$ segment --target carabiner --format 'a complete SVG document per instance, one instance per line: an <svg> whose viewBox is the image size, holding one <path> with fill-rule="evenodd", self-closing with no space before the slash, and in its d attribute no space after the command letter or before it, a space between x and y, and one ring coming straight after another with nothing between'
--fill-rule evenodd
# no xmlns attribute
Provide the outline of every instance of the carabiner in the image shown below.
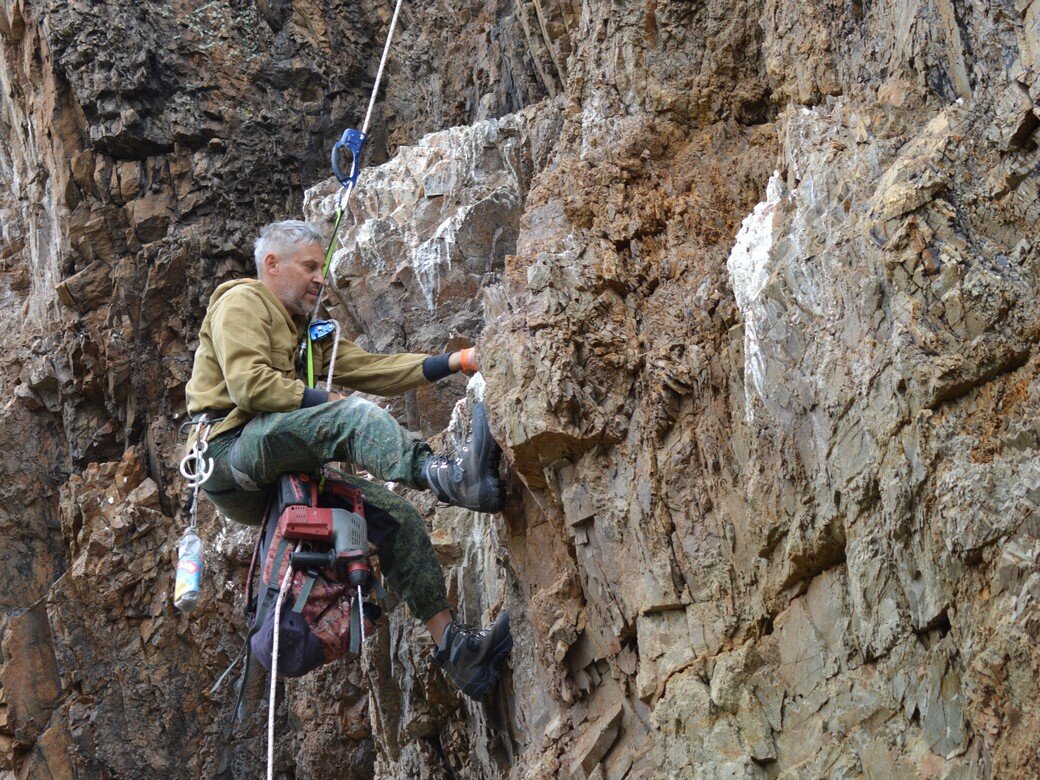
<svg viewBox="0 0 1040 780"><path fill-rule="evenodd" d="M367 140L367 135L359 130L348 128L344 132L339 142L334 145L331 155L331 164L335 177L344 187L351 186L356 187L357 179L360 172L360 155ZM345 174L340 166L340 157L344 150L349 150L351 154L351 165L349 174Z"/></svg>
<svg viewBox="0 0 1040 780"><path fill-rule="evenodd" d="M206 482L212 474L215 466L213 459L205 456L208 449L208 437L212 426L204 421L197 424L198 431L196 439L189 450L180 463L180 473L187 480L189 487L196 489Z"/></svg>

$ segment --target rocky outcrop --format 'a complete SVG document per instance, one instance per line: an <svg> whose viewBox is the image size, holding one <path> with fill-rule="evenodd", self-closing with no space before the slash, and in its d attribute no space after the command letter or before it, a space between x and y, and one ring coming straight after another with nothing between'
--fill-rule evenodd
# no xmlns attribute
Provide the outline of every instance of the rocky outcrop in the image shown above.
<svg viewBox="0 0 1040 780"><path fill-rule="evenodd" d="M524 200L535 172L540 171L560 129L559 111L550 103L542 103L521 114L483 121L426 136L418 144L400 147L392 161L361 173L357 193L348 204L330 274L328 310L349 337L374 352L414 351L436 353L473 344L483 325L483 291L500 277L506 257L515 253ZM431 435L444 429L463 383L460 377L406 395L404 411L412 429ZM309 191L305 213L331 233L342 187L332 180Z"/></svg>
<svg viewBox="0 0 1040 780"><path fill-rule="evenodd" d="M459 614L477 624L508 608L518 644L488 704L464 703L431 663L424 633L396 603L365 654L280 689L278 768L284 775L593 777L1026 776L1035 759L1038 567L1037 287L1040 95L1037 5L895 3L834 9L785 3L490 3L474 9L446 1L406 10L370 148L370 163L346 218L328 305L347 333L372 350L437 350L478 343L484 383L454 380L391 403L400 419L443 446L466 420L454 399L483 392L506 455L512 500L501 517L438 508L419 494ZM203 300L216 283L249 268L248 240L259 223L300 210L327 224L338 193L324 178L324 148L361 108L390 9L380 4L150 5L6 2L0 15L2 271L7 490L0 497L5 532L0 737L7 765L24 776L256 775L262 753L259 681L247 693L256 717L229 730L230 693L204 691L236 651L249 533L204 512L211 588L196 614L178 617L170 605L172 547L182 522L174 427Z"/></svg>
<svg viewBox="0 0 1040 780"><path fill-rule="evenodd" d="M488 396L517 473L538 500L528 525L553 524L573 556L575 630L556 652L607 661L615 675L584 690L572 664L564 681L608 714L617 699L653 737L648 755L622 741L578 766L589 747L611 739L611 718L573 709L554 748L571 772L621 776L630 768L671 775L1024 773L1032 708L1016 697L1007 716L1008 677L1035 664L1028 609L1033 558L1008 551L1034 549L1036 489L1033 395L1037 256L1031 236L1036 184L1036 77L1030 40L1018 26L978 9L872 7L844 29L780 3L762 9L762 39L743 38L744 65L761 68L718 94L772 93L764 115L738 105L712 107L716 121L695 110L704 83L717 89L724 72L692 62L684 80L654 83L667 68L646 69L646 87L620 77L691 34L654 15L655 38L617 58L605 57L595 37L581 35L582 110L565 115L561 144L528 198L515 261L507 262L504 308L485 330ZM675 126L680 107L687 122L711 124L702 132ZM553 651L552 633L539 633L541 653ZM627 649L638 657L627 673L620 665ZM543 576L526 576L534 588L550 585ZM615 11L602 24L624 29Z"/></svg>

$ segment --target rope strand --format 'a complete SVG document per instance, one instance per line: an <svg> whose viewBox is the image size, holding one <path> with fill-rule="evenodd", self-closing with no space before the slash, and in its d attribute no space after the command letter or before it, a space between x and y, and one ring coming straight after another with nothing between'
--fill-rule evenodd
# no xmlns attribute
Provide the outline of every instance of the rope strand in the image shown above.
<svg viewBox="0 0 1040 780"><path fill-rule="evenodd" d="M274 720L276 705L276 696L277 670L280 628L280 620L282 604L293 575L293 570L290 563L286 569L275 606L273 640L268 712L268 727L267 744L268 750L267 773L267 780L273 780L274 756Z"/></svg>
<svg viewBox="0 0 1040 780"><path fill-rule="evenodd" d="M331 358L326 383L326 390L332 393L333 387L333 379L338 349L338 345L341 329L338 321L333 320L334 332L333 344Z"/></svg>
<svg viewBox="0 0 1040 780"><path fill-rule="evenodd" d="M362 128L362 133L367 134L370 121L378 91L388 57L394 32L402 4L402 0L397 0L394 12L391 21L376 77L375 82Z"/></svg>
<svg viewBox="0 0 1040 780"><path fill-rule="evenodd" d="M339 193L337 204L337 216L328 251L328 266L325 273L326 281L320 292L311 316L312 323L323 300L329 277L333 276L338 264L334 249L342 217L349 206L351 197L355 189L354 182L350 181ZM388 58L392 41L402 5L403 0L397 0L387 35L361 131L366 137ZM360 160L352 160L352 166L360 167Z"/></svg>

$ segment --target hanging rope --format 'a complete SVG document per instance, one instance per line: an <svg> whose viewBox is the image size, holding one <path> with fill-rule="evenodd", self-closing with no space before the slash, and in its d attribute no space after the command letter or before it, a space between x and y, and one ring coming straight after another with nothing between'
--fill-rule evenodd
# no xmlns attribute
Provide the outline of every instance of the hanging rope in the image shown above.
<svg viewBox="0 0 1040 780"><path fill-rule="evenodd" d="M340 333L340 326L338 322L333 320L332 323L334 327L332 352L326 382L326 390L332 393L332 382L334 374L338 350L338 345Z"/></svg>
<svg viewBox="0 0 1040 780"><path fill-rule="evenodd" d="M308 326L308 334L306 348L307 366L313 366L313 341L310 334L310 325L313 324L324 298L329 276L335 269L333 262L337 239L343 217L349 205L360 171L360 157L366 141L372 115L391 47L393 37L402 5L403 0L396 0L395 8L393 13L361 131L347 128L338 144L334 145L331 156L331 165L336 176L342 186L338 196L333 229L323 262L323 271L324 283L313 308ZM349 175L342 173L339 164L339 156L344 148L351 151L351 170Z"/></svg>
<svg viewBox="0 0 1040 780"><path fill-rule="evenodd" d="M333 168L342 185L337 201L336 215L332 235L324 258L323 273L327 280L330 270L334 270L332 264L339 228L352 194L356 188L356 180L360 170L360 154L366 140L374 107L378 94L403 0L397 0L393 13L361 131L356 136L357 131L348 129L341 140L333 149ZM339 170L337 156L344 147L352 149L351 173L349 177L342 176ZM314 308L315 313L322 302L324 294L324 285Z"/></svg>
<svg viewBox="0 0 1040 780"><path fill-rule="evenodd" d="M267 746L268 750L267 771L267 780L273 780L274 754L274 718L276 706L276 691L281 611L283 602L294 572L291 564L287 565L275 606L273 640L268 712L268 725ZM300 545L296 545L298 550Z"/></svg>

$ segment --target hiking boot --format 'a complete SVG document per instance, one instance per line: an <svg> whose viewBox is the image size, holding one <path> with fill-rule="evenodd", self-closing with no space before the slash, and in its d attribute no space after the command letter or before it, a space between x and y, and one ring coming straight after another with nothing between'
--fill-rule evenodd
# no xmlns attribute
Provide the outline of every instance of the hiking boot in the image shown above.
<svg viewBox="0 0 1040 780"><path fill-rule="evenodd" d="M478 701L488 693L498 676L498 668L513 647L513 639L510 631L508 613L504 612L491 625L479 631L474 627L460 624L454 620L447 626L433 657L435 663L442 668L465 695Z"/></svg>
<svg viewBox="0 0 1040 780"><path fill-rule="evenodd" d="M505 488L498 476L498 466L502 451L493 438L488 425L486 408L483 403L476 403L473 408L470 436L459 446L453 456L433 455L427 461L423 469L423 474L428 484L442 502L480 512L490 513L499 511L505 504Z"/></svg>

